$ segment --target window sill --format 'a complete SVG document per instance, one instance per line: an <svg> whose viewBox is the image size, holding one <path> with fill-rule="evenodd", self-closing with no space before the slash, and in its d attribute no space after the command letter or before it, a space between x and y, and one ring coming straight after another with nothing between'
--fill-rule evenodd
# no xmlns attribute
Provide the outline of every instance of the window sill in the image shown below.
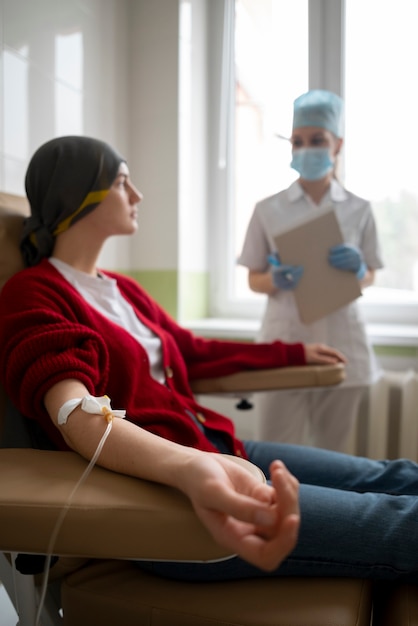
<svg viewBox="0 0 418 626"><path fill-rule="evenodd" d="M198 335L208 338L250 340L254 340L260 326L260 320L244 319L205 318L186 322L182 325ZM418 347L418 325L384 324L374 324L370 323L366 325L367 334L373 346L399 346Z"/></svg>

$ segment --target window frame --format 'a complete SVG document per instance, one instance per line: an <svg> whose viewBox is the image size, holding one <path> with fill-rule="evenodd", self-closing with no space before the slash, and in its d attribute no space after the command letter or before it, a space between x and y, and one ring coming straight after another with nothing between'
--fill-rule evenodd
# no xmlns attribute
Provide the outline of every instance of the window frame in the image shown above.
<svg viewBox="0 0 418 626"><path fill-rule="evenodd" d="M211 92L216 97L225 97L228 104L224 120L227 132L224 149L225 163L219 168L219 157L221 149L219 128L222 106L214 108L209 120L209 137L215 138L209 146L209 204L210 210L208 218L209 252L208 266L209 270L210 307L209 316L213 318L252 320L261 318L265 305L265 295L249 299L232 299L232 276L234 263L233 238L229 236L232 229L232 213L230 209L233 198L234 170L234 91L235 87L233 54L227 55L228 61L227 74L229 78L228 88L221 90L222 54L211 60L210 69ZM339 94L344 98L345 0L309 0L309 88L324 88ZM418 304L412 299L388 290L377 298L370 286L359 301L359 305L367 324L416 325L418 317ZM225 26L224 9L236 0L223 0L217 3L208 2L209 45L225 46L224 30ZM233 19L228 46L233 48ZM344 167L343 161L341 171L343 175ZM217 32L217 41L213 38Z"/></svg>

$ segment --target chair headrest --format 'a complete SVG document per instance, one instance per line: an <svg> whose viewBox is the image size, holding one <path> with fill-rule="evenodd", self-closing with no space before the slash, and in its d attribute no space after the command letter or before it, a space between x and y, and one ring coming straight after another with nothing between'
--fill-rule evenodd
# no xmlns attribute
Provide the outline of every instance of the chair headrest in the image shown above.
<svg viewBox="0 0 418 626"><path fill-rule="evenodd" d="M27 199L22 196L0 192L0 291L8 279L14 274L24 267L23 259L21 254L19 245L24 216L29 214L29 207ZM0 442L3 438L3 420L6 409L7 399L3 389L0 385Z"/></svg>
<svg viewBox="0 0 418 626"><path fill-rule="evenodd" d="M29 214L29 207L27 199L23 196L14 195L0 192L0 290L8 279L15 273L24 267L23 261L19 246L22 227L24 217Z"/></svg>

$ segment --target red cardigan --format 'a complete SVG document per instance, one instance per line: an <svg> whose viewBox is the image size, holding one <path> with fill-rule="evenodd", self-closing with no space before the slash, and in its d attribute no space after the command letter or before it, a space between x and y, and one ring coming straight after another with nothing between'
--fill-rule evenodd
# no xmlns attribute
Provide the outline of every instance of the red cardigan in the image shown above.
<svg viewBox="0 0 418 626"><path fill-rule="evenodd" d="M39 265L20 271L8 281L0 295L0 380L12 402L25 416L37 420L59 449L68 449L59 431L50 419L42 402L46 392L59 381L71 378L80 380L93 396L109 395L114 408L126 409L128 419L147 430L171 440L203 450L217 451L186 412L191 410L207 428L223 433L232 453L246 457L243 445L235 436L232 420L196 404L188 381L196 378L220 376L243 370L305 364L303 344L287 344L277 341L272 344L261 344L203 339L182 328L132 279L109 272L104 272L116 280L121 293L133 307L139 319L159 337L162 343L163 366L167 377L166 387L151 378L147 352L129 333L109 320L88 304L45 258Z"/></svg>

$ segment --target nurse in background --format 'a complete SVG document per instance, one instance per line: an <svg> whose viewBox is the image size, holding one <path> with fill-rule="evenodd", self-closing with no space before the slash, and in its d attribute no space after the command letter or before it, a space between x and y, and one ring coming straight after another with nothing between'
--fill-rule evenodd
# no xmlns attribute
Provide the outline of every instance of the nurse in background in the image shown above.
<svg viewBox="0 0 418 626"><path fill-rule="evenodd" d="M312 90L295 99L291 141L292 147L292 166L301 176L289 188L262 200L256 205L247 230L242 251L238 263L248 268L249 286L254 292L267 294L267 304L258 341L270 341L278 337L285 341L322 342L339 349L347 357L346 380L336 388L317 390L292 390L257 394L259 437L264 440L301 443L334 450L344 451L364 393L377 374L373 354L366 337L365 328L356 301L325 317L309 325L303 324L300 320L294 297L294 291L304 271L302 266L286 266L280 263L280 250L277 250L273 238L279 232L289 228L302 217L330 205L334 207L343 236L344 244L329 250L329 264L343 272L354 272L362 288L373 284L376 270L383 267L375 224L370 203L347 190L341 185L335 174L337 159L342 147L343 101L336 94L322 90Z"/></svg>

